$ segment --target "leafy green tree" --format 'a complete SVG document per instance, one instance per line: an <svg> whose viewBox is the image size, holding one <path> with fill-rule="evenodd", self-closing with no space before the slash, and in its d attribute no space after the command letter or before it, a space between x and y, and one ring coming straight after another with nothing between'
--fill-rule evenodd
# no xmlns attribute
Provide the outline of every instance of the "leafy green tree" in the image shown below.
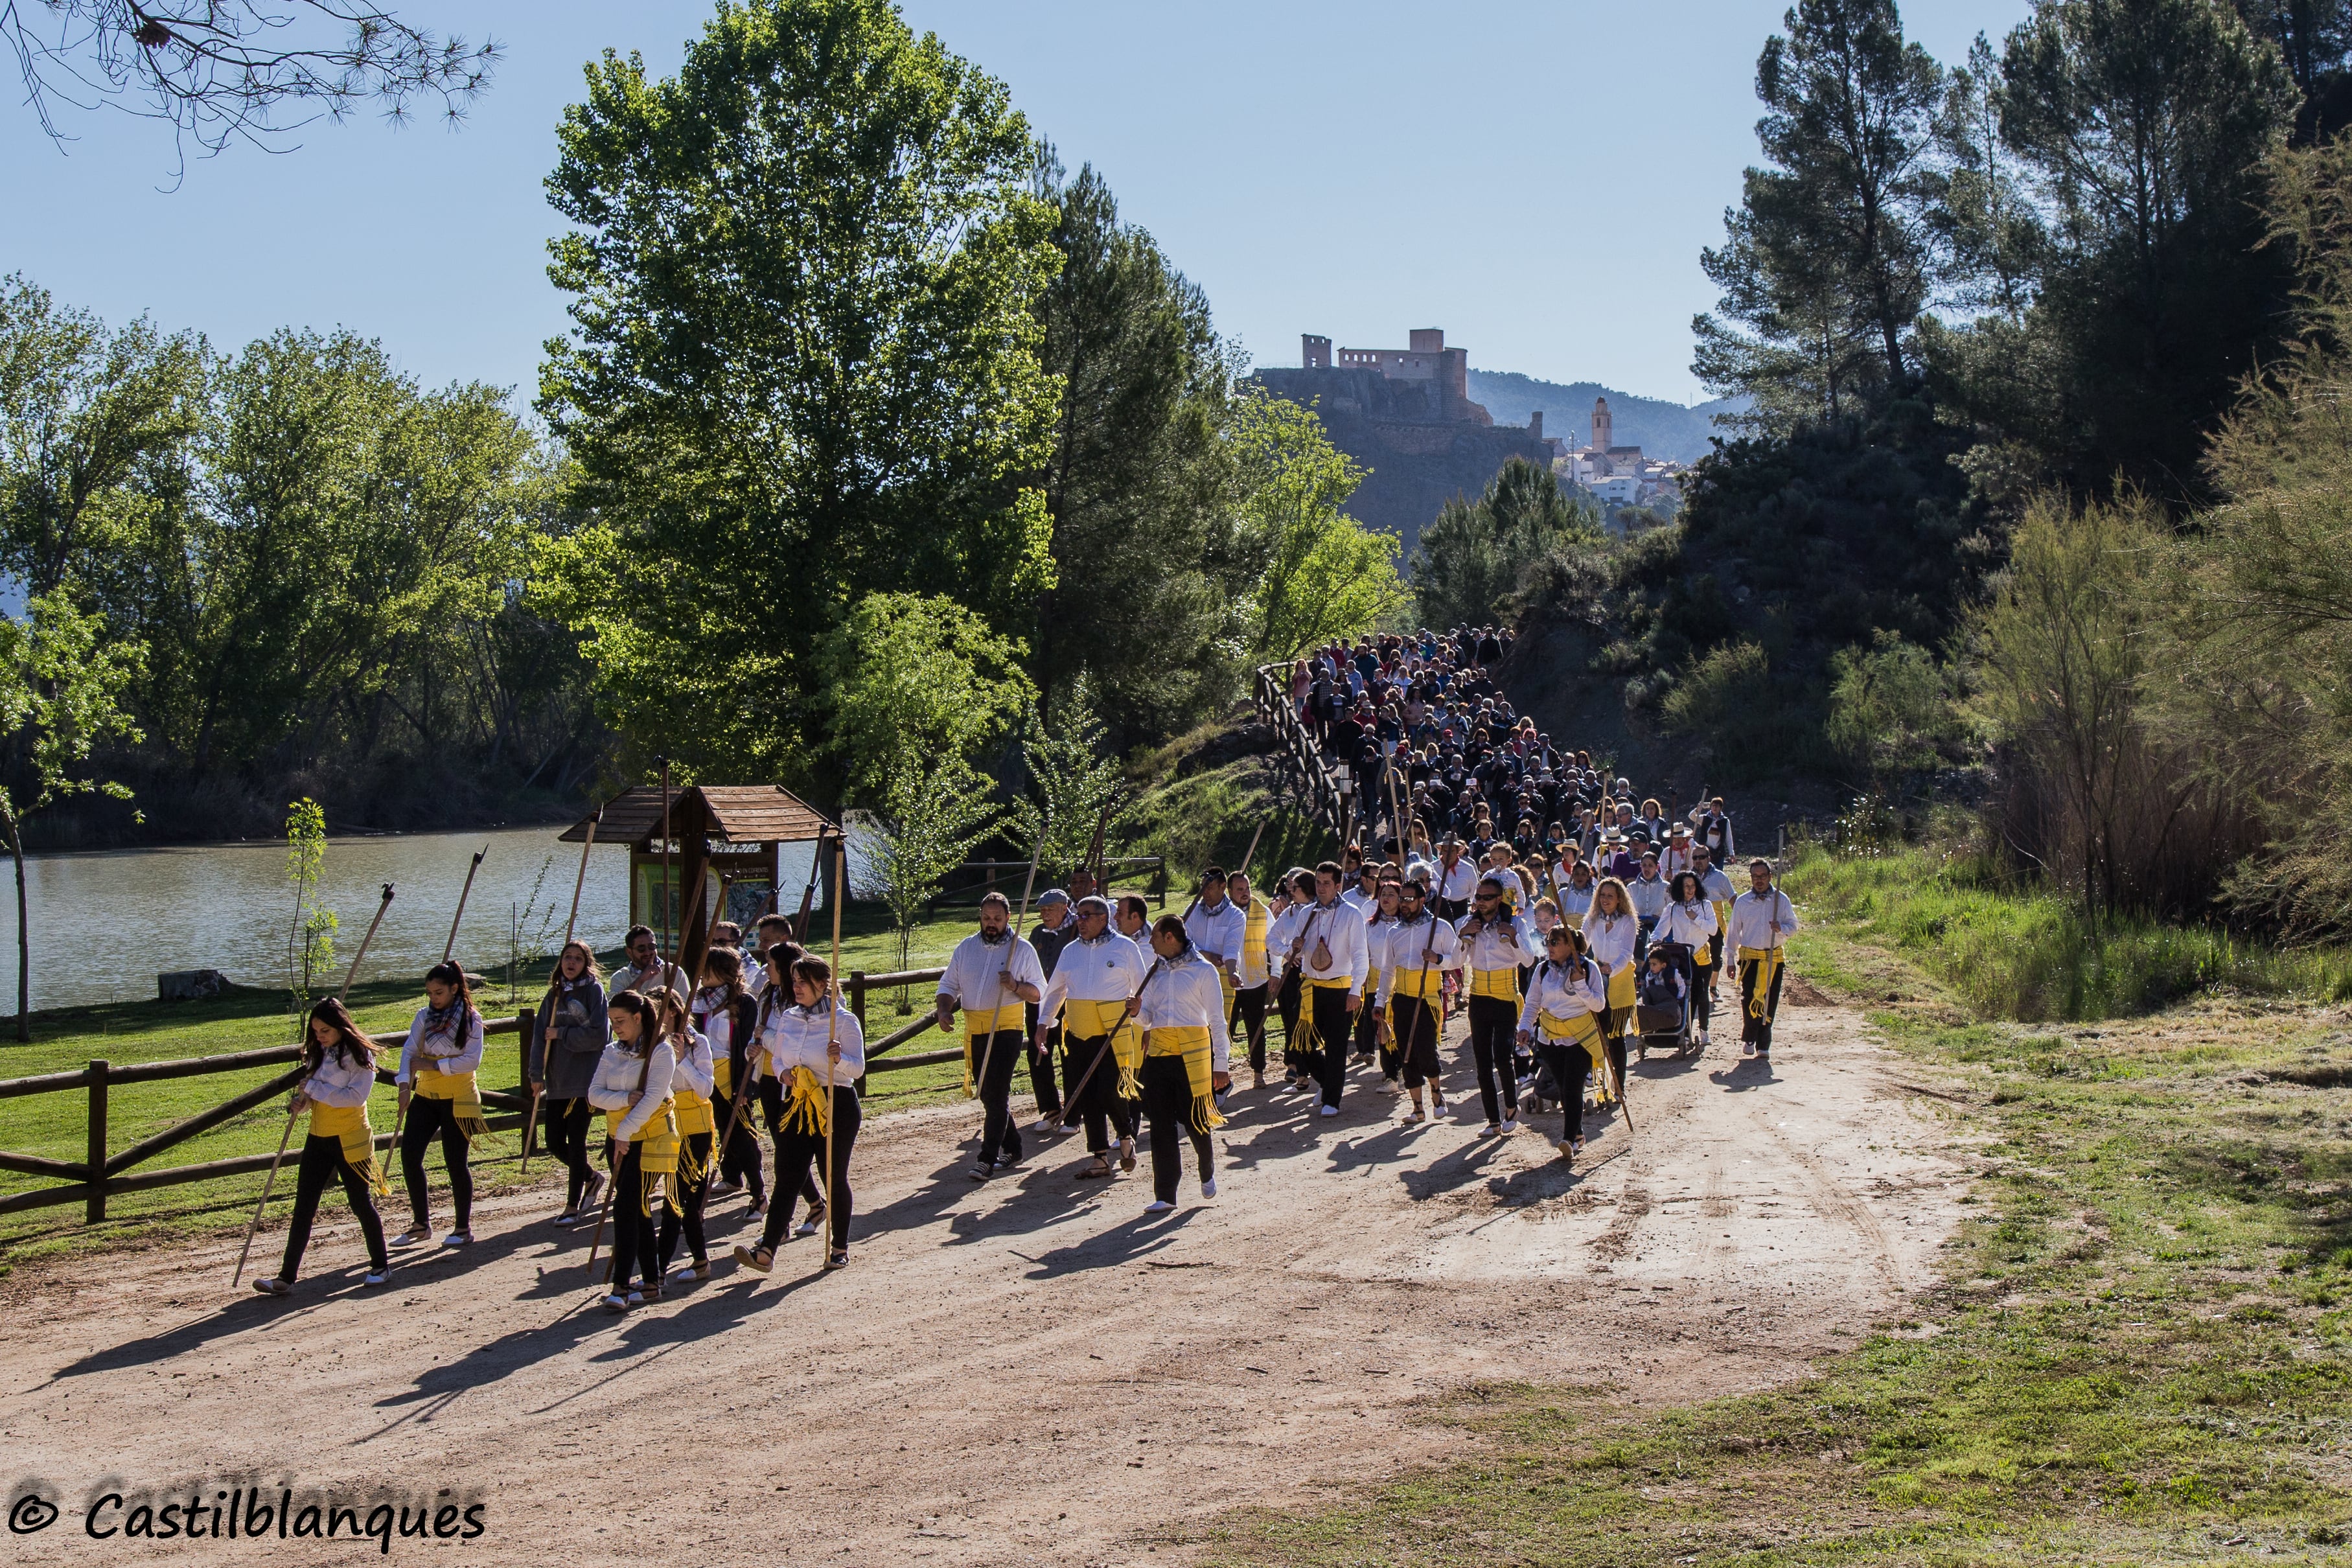
<svg viewBox="0 0 2352 1568"><path fill-rule="evenodd" d="M1930 652L1890 632L1880 632L1870 646L1840 649L1832 658L1826 739L1842 757L1865 773L1875 791L1906 770L1930 764L1936 757L1935 742L1949 728L1949 701L1943 675Z"/></svg>
<svg viewBox="0 0 2352 1568"><path fill-rule="evenodd" d="M288 979L294 1009L298 1012L308 1003L314 977L332 967L334 935L339 927L338 913L315 902L328 843L323 808L308 796L289 804L285 830L288 847L286 876L295 894L288 947Z"/></svg>
<svg viewBox="0 0 2352 1568"><path fill-rule="evenodd" d="M857 813L850 821L861 849L854 863L863 867L859 894L883 902L891 913L901 970L908 965L913 931L951 872L963 864L971 850L998 830L998 815L989 799L989 781L954 760L934 763L902 754L879 784L877 809Z"/></svg>
<svg viewBox="0 0 2352 1568"><path fill-rule="evenodd" d="M1020 644L994 635L979 616L947 597L877 593L866 596L832 635L820 653L831 710L830 731L854 799L878 802L902 769L969 766L982 751L1011 731L1034 699L1034 689L1020 664L1026 651Z"/></svg>
<svg viewBox="0 0 2352 1568"><path fill-rule="evenodd" d="M2303 100L2297 118L2297 142L2311 143L2323 138L2352 119L2352 94L2347 94L2346 58L2352 53L2352 0L2235 0L2235 9L2251 32L2275 44Z"/></svg>
<svg viewBox="0 0 2352 1568"><path fill-rule="evenodd" d="M17 901L18 954L17 1039L29 1040L29 929L25 863L25 821L64 797L93 793L127 800L129 787L100 776L91 764L92 752L102 742L118 740L136 744L142 736L121 700L138 668L141 651L136 645L109 638L102 616L80 612L61 594L31 598L24 619L0 616L0 738L11 754L9 773L18 782L0 785L0 821L14 864Z"/></svg>
<svg viewBox="0 0 2352 1568"><path fill-rule="evenodd" d="M1811 395L1817 416L1837 412L1840 390L1860 372L1853 353L1864 341L1879 360L1869 377L1893 390L1911 379L1906 340L1930 291L1931 116L1942 94L1942 73L1923 48L1906 43L1894 0L1800 0L1785 16L1786 35L1769 37L1758 62L1756 88L1767 111L1756 129L1769 167L1748 171L1740 212L1727 215L1727 244L1703 255L1702 264L1725 293L1721 310L1736 327L1702 314L1695 323L1701 345L1697 372L1722 393L1746 393L1794 412L1790 391Z"/></svg>
<svg viewBox="0 0 2352 1568"><path fill-rule="evenodd" d="M1601 539L1595 510L1564 493L1552 471L1515 457L1503 467L1476 502L1453 500L1423 531L1412 567L1421 622L1434 626L1489 624L1515 614L1531 584L1543 581L1546 563L1553 555L1597 550Z"/></svg>
<svg viewBox="0 0 2352 1568"><path fill-rule="evenodd" d="M1949 72L1943 105L1935 121L1935 138L1944 158L1940 194L1929 215L1944 247L1946 297L1965 312L1995 311L2012 322L2020 319L2032 301L2048 237L2021 163L2003 141L2000 127L2002 76L2000 58L1981 33L1971 43L1966 63Z"/></svg>
<svg viewBox="0 0 2352 1568"><path fill-rule="evenodd" d="M1039 298L1058 267L1051 206L1032 193L1032 135L1001 84L906 25L887 0L749 0L721 6L669 79L609 52L589 69L586 100L566 110L550 200L575 226L552 243L551 279L571 297L572 337L550 343L538 405L576 464L575 502L594 520L540 553L541 603L584 637L604 710L635 742L703 768L824 784L809 774L813 751L830 755L817 653L848 610L874 594L950 595L1005 633L1024 631L1052 577L1051 518L1028 479L1048 460L1058 388L1040 360Z"/></svg>
<svg viewBox="0 0 2352 1568"><path fill-rule="evenodd" d="M1051 722L1044 703L1032 710L1022 746L1030 788L1013 803L1007 825L1016 844L1036 851L1040 866L1056 873L1084 864L1097 825L1117 810L1122 792L1122 769L1108 751L1107 731L1092 711L1085 680L1075 681L1054 705Z"/></svg>
<svg viewBox="0 0 2352 1568"><path fill-rule="evenodd" d="M1363 632L1404 602L1396 565L1399 546L1392 537L1367 527L1341 509L1364 477L1354 460L1333 446L1313 411L1254 389L1236 398L1224 436L1234 467L1250 592L1241 606L1253 662L1288 658L1309 647Z"/></svg>

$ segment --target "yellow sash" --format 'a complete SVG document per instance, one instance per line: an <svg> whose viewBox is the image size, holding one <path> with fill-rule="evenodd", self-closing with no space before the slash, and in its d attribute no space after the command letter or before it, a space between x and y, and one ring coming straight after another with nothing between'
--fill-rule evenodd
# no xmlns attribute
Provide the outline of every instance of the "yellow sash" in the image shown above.
<svg viewBox="0 0 2352 1568"><path fill-rule="evenodd" d="M810 1068L802 1064L792 1068L785 1081L786 1097L782 1125L785 1129L815 1136L824 1136L829 1129L831 1104L823 1083Z"/></svg>
<svg viewBox="0 0 2352 1568"><path fill-rule="evenodd" d="M1728 901L1717 900L1711 902L1717 922L1718 934L1727 931L1729 905Z"/></svg>
<svg viewBox="0 0 2352 1568"><path fill-rule="evenodd" d="M1580 1014L1568 1019L1561 1019L1539 1011L1537 1019L1541 1035L1549 1041L1583 1047L1590 1055L1594 1055L1600 1031L1596 1016L1591 1014Z"/></svg>
<svg viewBox="0 0 2352 1568"><path fill-rule="evenodd" d="M731 1058L723 1055L718 1057L714 1063L714 1095L731 1100L733 1092Z"/></svg>
<svg viewBox="0 0 2352 1568"><path fill-rule="evenodd" d="M1266 942L1270 921L1270 906L1254 895L1245 913L1244 937L1239 965L1242 972L1257 977L1254 984L1264 984L1268 973Z"/></svg>
<svg viewBox="0 0 2352 1568"><path fill-rule="evenodd" d="M1144 1051L1141 1032L1128 1019L1123 1000L1091 1001L1071 997L1064 1004L1063 1021L1066 1052L1109 1036L1116 1068L1118 1098L1129 1100L1139 1099L1139 1069Z"/></svg>
<svg viewBox="0 0 2352 1568"><path fill-rule="evenodd" d="M662 1179L680 1173L680 1140L674 1100L666 1100L656 1115L645 1123L635 1142L640 1145L639 1157L642 1178L641 1212L650 1217L655 1203L665 1196L673 1209L679 1208L675 1192ZM607 1136L617 1139L617 1129L628 1112L625 1110L607 1110Z"/></svg>
<svg viewBox="0 0 2352 1568"><path fill-rule="evenodd" d="M413 1091L417 1097L456 1102L456 1122L470 1142L487 1135L489 1131L483 1112L475 1072L444 1073L416 1063L413 1069Z"/></svg>
<svg viewBox="0 0 2352 1568"><path fill-rule="evenodd" d="M1515 966L1496 969L1475 969L1472 973L1471 995L1507 1000L1516 1005L1521 999L1517 989L1518 971Z"/></svg>
<svg viewBox="0 0 2352 1568"><path fill-rule="evenodd" d="M1781 964L1783 948L1757 949L1743 946L1738 949L1737 961L1742 964L1753 963L1760 966L1748 1010L1748 1016L1760 1023L1771 1023L1770 989Z"/></svg>
<svg viewBox="0 0 2352 1568"><path fill-rule="evenodd" d="M1390 989L1391 995L1402 994L1424 1000L1434 997L1442 987L1443 972L1433 964L1424 970L1418 965L1396 967L1391 971Z"/></svg>
<svg viewBox="0 0 2352 1568"><path fill-rule="evenodd" d="M1017 1001L1010 1005L991 1010L966 1010L964 1014L964 1093L968 1099L975 1096L977 1091L973 1079L976 1041L983 1041L994 1034L1006 1031L1020 1032L1025 1029L1026 1018L1024 1005Z"/></svg>
<svg viewBox="0 0 2352 1568"><path fill-rule="evenodd" d="M1633 964L1628 963L1616 970L1610 977L1607 987L1606 1003L1612 1009L1633 1006L1636 1001L1636 980Z"/></svg>
<svg viewBox="0 0 2352 1568"><path fill-rule="evenodd" d="M380 1194L389 1194L389 1186L383 1169L374 1157L373 1137L366 1106L339 1107L312 1102L309 1107L310 1134L338 1138L346 1164Z"/></svg>
<svg viewBox="0 0 2352 1568"><path fill-rule="evenodd" d="M680 1088L673 1092L673 1105L680 1136L716 1132L711 1102L690 1089Z"/></svg>
<svg viewBox="0 0 2352 1568"><path fill-rule="evenodd" d="M1307 983L1314 989L1336 989L1344 990L1351 988L1354 984L1350 976L1341 975L1329 978L1310 978Z"/></svg>
<svg viewBox="0 0 2352 1568"><path fill-rule="evenodd" d="M1158 1027L1145 1032L1145 1052L1151 1057L1182 1057L1192 1100L1191 1123L1195 1130L1205 1133L1224 1123L1224 1117L1214 1108L1211 1031L1200 1026Z"/></svg>

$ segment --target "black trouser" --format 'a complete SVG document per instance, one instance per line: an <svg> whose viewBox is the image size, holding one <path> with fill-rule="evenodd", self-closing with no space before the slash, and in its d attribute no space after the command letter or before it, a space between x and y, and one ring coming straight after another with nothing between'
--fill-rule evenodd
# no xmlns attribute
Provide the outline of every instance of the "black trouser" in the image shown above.
<svg viewBox="0 0 2352 1568"><path fill-rule="evenodd" d="M542 1112L549 1154L565 1166L568 1173L566 1211L577 1211L593 1173L588 1152L588 1131L593 1109L584 1097L547 1098Z"/></svg>
<svg viewBox="0 0 2352 1568"><path fill-rule="evenodd" d="M1375 1057L1378 1045L1378 1010L1368 1002L1361 1006L1352 1019L1352 1049L1356 1056L1369 1058Z"/></svg>
<svg viewBox="0 0 2352 1568"><path fill-rule="evenodd" d="M766 1184L756 1125L748 1109L738 1118L731 1097L714 1093L711 1102L715 1126L724 1132L732 1121L734 1129L718 1163L718 1179L737 1183L748 1189L753 1206L764 1202Z"/></svg>
<svg viewBox="0 0 2352 1568"><path fill-rule="evenodd" d="M1466 1005L1468 1028L1483 1106L1488 1122L1499 1122L1503 1112L1516 1114L1517 1107L1517 1077L1514 1058L1518 1007L1505 997L1471 994Z"/></svg>
<svg viewBox="0 0 2352 1568"><path fill-rule="evenodd" d="M436 1138L441 1144L454 1202L456 1229L469 1229L473 1187L467 1162L468 1139L457 1121L457 1100L432 1099L413 1092L401 1141L401 1156L413 1220L419 1228L429 1224L428 1191L425 1172L425 1153Z"/></svg>
<svg viewBox="0 0 2352 1568"><path fill-rule="evenodd" d="M1293 970L1285 973L1276 991L1276 1004L1285 1029L1285 1043L1283 1054L1286 1076L1295 1078L1306 1072L1307 1053L1297 1047L1304 981L1300 972Z"/></svg>
<svg viewBox="0 0 2352 1568"><path fill-rule="evenodd" d="M1680 969L1690 1003L1695 1028L1702 1031L1709 1028L1711 1024L1712 1004L1707 980L1712 972L1711 967L1696 965L1695 951L1681 961Z"/></svg>
<svg viewBox="0 0 2352 1568"><path fill-rule="evenodd" d="M1067 1116L1083 1118L1088 1152L1102 1154L1108 1149L1112 1132L1129 1137L1129 1107L1118 1097L1118 1067L1109 1035L1087 1039L1064 1032L1063 1073L1069 1086L1066 1100Z"/></svg>
<svg viewBox="0 0 2352 1568"><path fill-rule="evenodd" d="M1592 1069L1592 1058L1584 1046L1563 1042L1554 1042L1538 1033L1535 1048L1550 1071L1560 1092L1563 1116L1562 1142L1570 1142L1581 1136L1584 1079Z"/></svg>
<svg viewBox="0 0 2352 1568"><path fill-rule="evenodd" d="M1347 1006L1349 992L1342 986L1323 987L1309 984L1307 993L1318 1048L1316 1069L1322 1104L1339 1105L1348 1058L1348 1038L1353 1019Z"/></svg>
<svg viewBox="0 0 2352 1568"><path fill-rule="evenodd" d="M985 1111L979 1161L983 1164L1020 1159L1022 1152L1021 1137L1008 1108L1014 1068L1027 1047L1021 1031L1009 1029L972 1038L970 1043L974 1070L979 1075L978 1092ZM779 1170L782 1169L780 1149Z"/></svg>
<svg viewBox="0 0 2352 1568"><path fill-rule="evenodd" d="M825 1205L831 1249L846 1249L854 1195L848 1179L849 1160L863 1117L855 1089L845 1083L833 1089L832 1200ZM823 1172L827 1138L822 1133L787 1128L777 1132L779 1200L764 1222L761 1247L773 1253L790 1224L792 1204L782 1195L813 1183L812 1172ZM1005 1068L1009 1088L1010 1058Z"/></svg>
<svg viewBox="0 0 2352 1568"><path fill-rule="evenodd" d="M1055 1062L1055 1050L1062 1044L1062 1029L1057 1026L1045 1033L1042 1050L1034 1050L1024 1043L1022 1052L1028 1057L1031 1082L1040 1118L1059 1119L1064 1103L1056 1084Z"/></svg>
<svg viewBox="0 0 2352 1568"><path fill-rule="evenodd" d="M1269 984L1262 983L1255 986L1237 989L1234 994L1234 1011L1242 1025L1248 1049L1248 1059L1254 1072L1263 1073L1266 1064L1265 1019L1269 995Z"/></svg>
<svg viewBox="0 0 2352 1568"><path fill-rule="evenodd" d="M1391 1028L1401 1061L1403 1081L1409 1089L1417 1089L1426 1083L1434 1085L1441 1069L1438 1053L1438 1015L1435 998L1425 999L1399 992L1391 995ZM1442 1089L1433 1089L1436 1099L1443 1100Z"/></svg>
<svg viewBox="0 0 2352 1568"><path fill-rule="evenodd" d="M784 1110L782 1082L773 1076L764 1076L759 1079L754 1090L758 1103L764 1110L774 1149L775 1176L773 1197L789 1216L792 1205L787 1194L793 1191L793 1183L785 1175L785 1158L782 1145ZM811 1205L812 1211L823 1205L822 1193L814 1177L805 1173L798 1179L798 1195Z"/></svg>
<svg viewBox="0 0 2352 1568"><path fill-rule="evenodd" d="M1764 1017L1759 1020L1753 1014L1758 982L1764 965L1761 962L1750 960L1739 963L1741 1005L1743 1024L1743 1041L1755 1047L1759 1055L1769 1053L1771 1044L1771 1034L1785 974L1785 961L1774 965L1769 992L1764 1000Z"/></svg>
<svg viewBox="0 0 2352 1568"><path fill-rule="evenodd" d="M1193 1092L1183 1056L1146 1056L1140 1073L1143 1106L1150 1121L1154 1190L1157 1200L1173 1203L1181 1173L1181 1138L1189 1136L1197 1155L1201 1180L1204 1183L1213 1177L1213 1147L1210 1134L1198 1130L1192 1122Z"/></svg>
<svg viewBox="0 0 2352 1568"><path fill-rule="evenodd" d="M1534 1077L1535 1059L1531 1049L1517 1047L1516 1016L1513 1026L1514 1070L1517 1078L1523 1082ZM1532 962L1519 967L1517 993L1523 998L1530 990L1536 964Z"/></svg>
<svg viewBox="0 0 2352 1568"><path fill-rule="evenodd" d="M695 1264L708 1264L708 1253L704 1225L704 1212L711 1173L707 1159L717 1133L698 1131L682 1137L679 1162L681 1170L691 1163L702 1167L702 1180L689 1184L680 1176L672 1177L677 1201L677 1209L665 1205L660 1215L657 1241L657 1273L666 1273L682 1231Z"/></svg>
<svg viewBox="0 0 2352 1568"><path fill-rule="evenodd" d="M310 1237L320 1200L330 1180L340 1174L348 1201L360 1225L373 1270L379 1274L389 1268L388 1255L381 1221L365 1178L344 1161L341 1138L312 1133L306 1138L298 1164L294 1206L278 1279L288 1284L295 1281Z"/></svg>
<svg viewBox="0 0 2352 1568"><path fill-rule="evenodd" d="M647 1287L658 1289L659 1268L654 1217L648 1213L642 1164L643 1139L621 1146L619 1163L612 1179L611 1211L613 1225L611 1293L625 1295L632 1288L632 1282L641 1272Z"/></svg>
<svg viewBox="0 0 2352 1568"><path fill-rule="evenodd" d="M1710 977L1719 976L1722 973L1725 935L1719 925L1718 930L1708 937L1712 963L1708 971Z"/></svg>

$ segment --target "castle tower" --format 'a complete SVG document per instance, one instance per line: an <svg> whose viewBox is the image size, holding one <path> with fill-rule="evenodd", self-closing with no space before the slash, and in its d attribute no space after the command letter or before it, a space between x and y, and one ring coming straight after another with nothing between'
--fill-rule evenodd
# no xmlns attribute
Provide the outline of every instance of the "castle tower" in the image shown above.
<svg viewBox="0 0 2352 1568"><path fill-rule="evenodd" d="M1329 337L1302 332L1302 368L1328 370L1332 367L1332 343Z"/></svg>
<svg viewBox="0 0 2352 1568"><path fill-rule="evenodd" d="M1613 444L1612 419L1604 396L1596 400L1591 418L1591 449L1605 454Z"/></svg>

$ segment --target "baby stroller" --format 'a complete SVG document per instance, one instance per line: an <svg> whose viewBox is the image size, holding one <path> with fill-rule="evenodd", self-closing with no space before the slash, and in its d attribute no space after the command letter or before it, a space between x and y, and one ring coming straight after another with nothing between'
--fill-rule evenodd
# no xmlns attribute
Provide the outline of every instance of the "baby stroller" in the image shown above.
<svg viewBox="0 0 2352 1568"><path fill-rule="evenodd" d="M1670 1050L1679 1057L1695 1047L1688 993L1691 973L1691 948L1678 942L1652 944L1647 954L1665 956L1668 966L1663 976L1654 976L1645 966L1639 983L1634 1025L1639 1036L1639 1059L1645 1059L1649 1050Z"/></svg>

